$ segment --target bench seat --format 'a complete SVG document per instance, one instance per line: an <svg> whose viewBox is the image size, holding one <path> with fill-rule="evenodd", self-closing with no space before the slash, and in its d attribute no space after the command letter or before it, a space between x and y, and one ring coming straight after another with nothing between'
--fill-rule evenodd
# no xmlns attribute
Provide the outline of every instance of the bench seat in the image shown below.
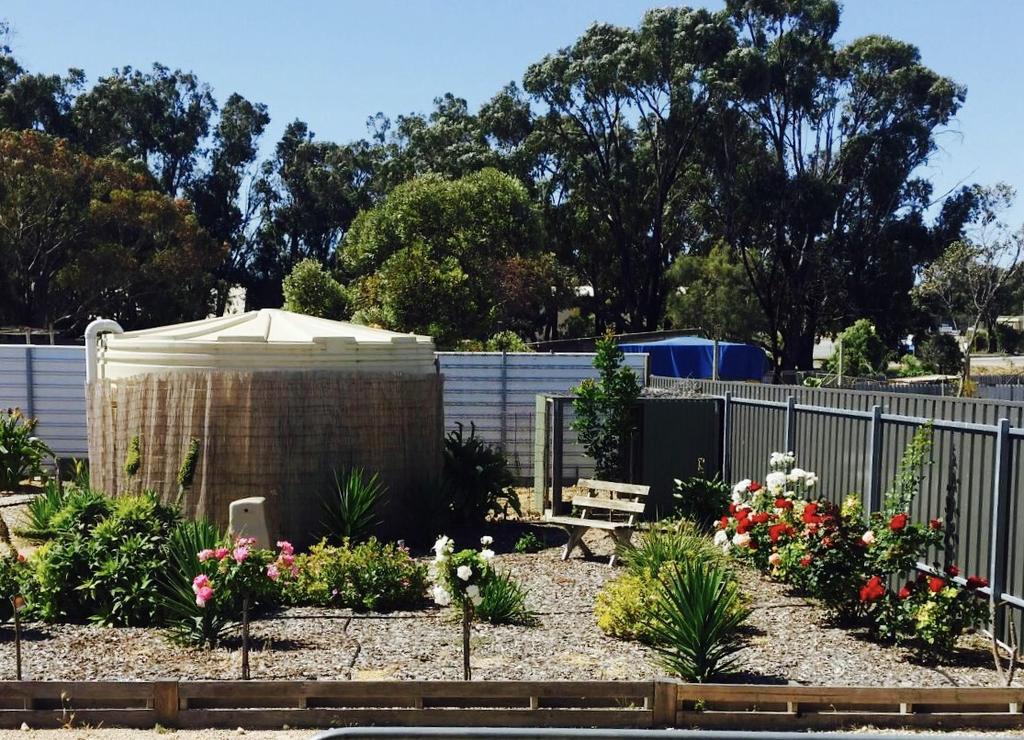
<svg viewBox="0 0 1024 740"><path fill-rule="evenodd" d="M649 486L588 479L580 479L577 484L578 488L586 490L588 495L573 496L571 506L580 512L580 516L553 515L550 509L545 512L545 522L564 528L568 534L568 540L563 550L562 560L566 560L577 547L588 557L593 555L582 538L589 528L604 531L615 539L615 548L608 565L614 565L619 549L630 546L636 517L644 512L645 506L643 499L649 492ZM600 497L599 493L607 493Z"/></svg>

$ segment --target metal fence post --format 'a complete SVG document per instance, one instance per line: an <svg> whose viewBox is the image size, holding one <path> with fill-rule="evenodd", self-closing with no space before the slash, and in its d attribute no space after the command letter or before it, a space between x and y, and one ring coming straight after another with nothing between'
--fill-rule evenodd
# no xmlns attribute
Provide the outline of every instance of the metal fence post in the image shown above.
<svg viewBox="0 0 1024 740"><path fill-rule="evenodd" d="M997 639L1002 639L1005 619L1005 612L998 607L1007 586L1007 567L1009 559L1008 548L1011 464L1012 451L1010 433L1010 421L1006 418L1001 418L998 423L994 464L992 510L989 561L990 600L994 606L992 630Z"/></svg>
<svg viewBox="0 0 1024 740"><path fill-rule="evenodd" d="M795 398L793 394L787 395L785 423L784 452L794 452L795 443L796 421Z"/></svg>
<svg viewBox="0 0 1024 740"><path fill-rule="evenodd" d="M25 347L25 396L26 400L24 412L27 418L31 419L35 417L34 408L35 395L34 382L33 352L31 343Z"/></svg>
<svg viewBox="0 0 1024 740"><path fill-rule="evenodd" d="M883 431L881 415L882 411L881 405L872 405L871 414L871 419L869 448L867 492L867 508L869 514L881 510L881 494L882 436Z"/></svg>
<svg viewBox="0 0 1024 740"><path fill-rule="evenodd" d="M726 391L723 398L722 433L721 480L727 483L732 480L731 473L731 417L732 411L731 404L732 396L731 392Z"/></svg>
<svg viewBox="0 0 1024 740"><path fill-rule="evenodd" d="M507 452L508 424L508 416L507 412L508 404L508 378L507 355L507 351L502 351L501 356L500 381L500 388L501 400L499 413L500 423L499 437L500 441L500 447L503 453Z"/></svg>

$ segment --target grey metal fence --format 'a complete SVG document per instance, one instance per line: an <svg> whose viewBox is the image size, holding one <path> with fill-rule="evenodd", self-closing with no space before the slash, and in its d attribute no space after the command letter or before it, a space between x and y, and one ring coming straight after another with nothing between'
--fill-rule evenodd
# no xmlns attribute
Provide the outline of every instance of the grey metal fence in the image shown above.
<svg viewBox="0 0 1024 740"><path fill-rule="evenodd" d="M1018 608L1024 608L1024 510L1019 495L1024 486L1024 467L1021 455L1024 438L1024 406L972 400L723 382L696 381L704 392L724 399L723 474L727 480L763 477L769 455L772 450L795 451L800 466L819 473L821 495L838 503L849 493L861 494L866 510L876 510L897 472L902 453L916 429L930 420L934 433L931 463L925 469L921 492L914 502L912 514L919 520L944 517L953 456L957 459L958 546L957 559L965 573L986 574L998 599ZM652 377L653 387L674 387L676 379Z"/></svg>

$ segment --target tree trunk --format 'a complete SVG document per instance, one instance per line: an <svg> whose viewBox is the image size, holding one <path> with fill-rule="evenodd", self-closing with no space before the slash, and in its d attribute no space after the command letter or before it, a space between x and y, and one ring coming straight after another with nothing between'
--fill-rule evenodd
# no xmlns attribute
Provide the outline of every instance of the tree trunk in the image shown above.
<svg viewBox="0 0 1024 740"><path fill-rule="evenodd" d="M471 680L470 649L470 624L472 617L472 603L463 596L462 625L463 659L463 678L467 681Z"/></svg>
<svg viewBox="0 0 1024 740"><path fill-rule="evenodd" d="M242 676L242 680L250 680L249 651L249 616L250 600L248 595L243 597L242 610L242 643L241 647L242 659L242 664L241 668Z"/></svg>

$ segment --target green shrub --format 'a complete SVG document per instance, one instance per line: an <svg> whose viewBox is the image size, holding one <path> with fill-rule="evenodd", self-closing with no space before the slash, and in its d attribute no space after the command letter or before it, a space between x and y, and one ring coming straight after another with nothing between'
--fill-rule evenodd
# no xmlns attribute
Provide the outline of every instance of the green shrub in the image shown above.
<svg viewBox="0 0 1024 740"><path fill-rule="evenodd" d="M180 491L190 488L192 485L198 461L198 457L200 448L200 441L195 437L190 438L188 447L178 472L177 479Z"/></svg>
<svg viewBox="0 0 1024 740"><path fill-rule="evenodd" d="M1016 354L1020 351L1024 337L1024 333L1011 326L1001 324L997 324L995 328L995 333L998 344L999 351L1008 354Z"/></svg>
<svg viewBox="0 0 1024 740"><path fill-rule="evenodd" d="M0 491L15 491L23 480L42 474L42 461L53 454L52 450L33 433L38 421L26 417L18 408L0 411Z"/></svg>
<svg viewBox="0 0 1024 740"><path fill-rule="evenodd" d="M341 547L332 546L323 541L311 548L308 554L297 556L298 574L293 583L289 584L286 596L292 603L353 608L358 610L389 611L418 607L423 601L426 585L426 568L411 557L407 550L394 544L385 544L372 537L365 542L351 545L346 541Z"/></svg>
<svg viewBox="0 0 1024 740"><path fill-rule="evenodd" d="M128 626L146 626L157 622L160 598L156 579L166 568L166 538L177 522L177 511L160 503L152 491L111 500L92 490L76 490L69 494L65 506L52 519L55 537L38 551L33 561L33 575L28 586L30 594L29 607L34 615L44 620L92 621L107 625Z"/></svg>
<svg viewBox="0 0 1024 740"><path fill-rule="evenodd" d="M574 390L576 397L573 402L575 417L571 424L586 452L595 461L596 477L608 480L625 480L627 475L626 464L628 443L636 427L634 407L640 394L641 386L636 374L628 367L623 366L624 355L612 336L608 335L597 342L593 365L599 372L599 379L585 379Z"/></svg>
<svg viewBox="0 0 1024 740"><path fill-rule="evenodd" d="M289 274L283 279L282 288L285 310L322 318L337 320L344 318L349 314L348 301L344 287L316 259L308 258L296 263Z"/></svg>
<svg viewBox="0 0 1024 740"><path fill-rule="evenodd" d="M27 506L27 526L18 532L21 536L31 539L48 539L54 535L53 520L57 513L64 508L67 497L67 491L55 479L49 479L42 493L31 500Z"/></svg>
<svg viewBox="0 0 1024 740"><path fill-rule="evenodd" d="M914 377L924 375L932 374L936 372L935 368L922 362L917 356L910 354L905 354L900 360L899 366L896 373L898 377Z"/></svg>
<svg viewBox="0 0 1024 740"><path fill-rule="evenodd" d="M842 372L844 376L869 376L884 372L887 363L888 351L882 339L878 336L874 325L867 319L859 319L838 335L836 352L824 363L825 369L831 372L838 372L840 368L840 344L842 359Z"/></svg>
<svg viewBox="0 0 1024 740"><path fill-rule="evenodd" d="M645 571L640 573L626 572L606 584L598 593L595 604L595 614L598 626L605 634L622 639L635 640L649 644L652 640L652 618L653 602L656 597L658 586L658 578Z"/></svg>
<svg viewBox="0 0 1024 740"><path fill-rule="evenodd" d="M484 582L480 593L482 600L480 604L474 608L474 614L478 619L494 624L506 624L529 625L535 624L537 620L536 614L526 606L527 590L516 581L510 572L500 574L496 573Z"/></svg>
<svg viewBox="0 0 1024 740"><path fill-rule="evenodd" d="M544 547L543 543L539 540L533 532L524 532L517 540L514 545L513 550L517 553L531 553L540 551Z"/></svg>
<svg viewBox="0 0 1024 740"><path fill-rule="evenodd" d="M659 585L651 610L651 641L658 654L660 664L671 674L693 682L706 682L732 667L743 644L739 629L749 614L749 609L744 605L736 582L725 568L711 563L696 562L674 564Z"/></svg>
<svg viewBox="0 0 1024 740"><path fill-rule="evenodd" d="M657 575L665 565L674 563L697 562L709 562L724 566L728 563L723 551L710 540L699 532L694 524L683 520L675 526L657 525L639 535L635 547L623 549L620 554L621 561L632 574Z"/></svg>
<svg viewBox="0 0 1024 740"><path fill-rule="evenodd" d="M514 332L510 330L505 330L496 333L487 340L485 344L486 351L495 352L527 352L532 351L528 344Z"/></svg>
<svg viewBox="0 0 1024 740"><path fill-rule="evenodd" d="M214 564L203 564L196 555L202 551L215 549L226 540L216 526L205 520L180 522L173 530L168 538L166 550L167 566L160 578L160 603L165 632L172 641L180 644L212 647L222 640L238 610L230 597L221 593L218 598L201 607L196 603L196 596L192 587L193 579L201 573L211 574Z"/></svg>
<svg viewBox="0 0 1024 740"><path fill-rule="evenodd" d="M141 439L139 435L135 435L130 439L126 454L124 466L124 471L129 477L133 477L138 473L141 463Z"/></svg>
<svg viewBox="0 0 1024 740"><path fill-rule="evenodd" d="M6 556L0 557L0 624L13 617L14 599L21 596L23 592L23 585L28 576L28 566L24 559L14 551Z"/></svg>
<svg viewBox="0 0 1024 740"><path fill-rule="evenodd" d="M712 530L716 521L727 511L730 498L731 487L716 477L710 480L698 475L684 480L676 479L673 495L675 502L675 513L696 524L700 530L706 533Z"/></svg>
<svg viewBox="0 0 1024 740"><path fill-rule="evenodd" d="M917 355L924 364L935 368L938 373L949 375L955 375L960 373L964 358L958 342L955 338L947 334L938 334L926 338L921 342L917 350Z"/></svg>
<svg viewBox="0 0 1024 740"><path fill-rule="evenodd" d="M324 523L328 538L339 543L348 540L353 542L365 539L378 523L376 516L376 507L387 491L377 474L368 475L362 468L353 468L343 474L334 473L335 490L324 505L326 517Z"/></svg>
<svg viewBox="0 0 1024 740"><path fill-rule="evenodd" d="M444 445L444 465L443 469L444 489L449 497L448 508L454 518L464 525L472 526L481 524L490 515L507 516L510 509L521 516L521 510L518 498L513 488L514 479L501 452L476 436L475 425L471 424L469 436L464 434L464 425L457 423L456 428L447 434Z"/></svg>

